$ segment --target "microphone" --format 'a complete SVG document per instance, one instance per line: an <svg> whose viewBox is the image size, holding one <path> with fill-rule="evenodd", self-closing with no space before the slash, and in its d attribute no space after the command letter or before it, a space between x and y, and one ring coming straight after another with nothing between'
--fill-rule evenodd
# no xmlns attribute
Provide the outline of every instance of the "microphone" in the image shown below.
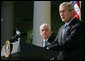
<svg viewBox="0 0 85 61"><path fill-rule="evenodd" d="M22 36L26 34L26 32L22 32L24 33L21 33L17 35L16 35L9 40L11 43L19 40L17 40L17 39Z"/></svg>

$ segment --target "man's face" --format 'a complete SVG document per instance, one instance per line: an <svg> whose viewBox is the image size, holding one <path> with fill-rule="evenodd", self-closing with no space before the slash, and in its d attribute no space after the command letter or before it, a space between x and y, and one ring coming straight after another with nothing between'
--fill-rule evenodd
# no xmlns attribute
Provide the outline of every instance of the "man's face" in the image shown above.
<svg viewBox="0 0 85 61"><path fill-rule="evenodd" d="M73 15L74 15L74 11L72 10L73 11L69 11L67 6L65 5L61 5L59 8L59 10L60 16L63 22L67 22L72 19Z"/></svg>
<svg viewBox="0 0 85 61"><path fill-rule="evenodd" d="M50 37L51 32L48 26L42 26L40 30L40 34L42 37L42 38L46 39Z"/></svg>

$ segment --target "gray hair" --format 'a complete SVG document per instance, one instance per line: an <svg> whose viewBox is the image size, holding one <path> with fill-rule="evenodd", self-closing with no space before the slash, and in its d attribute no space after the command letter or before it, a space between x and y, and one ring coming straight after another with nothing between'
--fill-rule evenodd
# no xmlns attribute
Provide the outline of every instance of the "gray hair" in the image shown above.
<svg viewBox="0 0 85 61"><path fill-rule="evenodd" d="M74 4L73 6L72 2L64 2L59 5L61 6L62 5L66 5L69 11L75 10L74 9Z"/></svg>
<svg viewBox="0 0 85 61"><path fill-rule="evenodd" d="M51 28L47 23L43 23L40 27L40 29L44 26L48 26L49 30L51 30Z"/></svg>

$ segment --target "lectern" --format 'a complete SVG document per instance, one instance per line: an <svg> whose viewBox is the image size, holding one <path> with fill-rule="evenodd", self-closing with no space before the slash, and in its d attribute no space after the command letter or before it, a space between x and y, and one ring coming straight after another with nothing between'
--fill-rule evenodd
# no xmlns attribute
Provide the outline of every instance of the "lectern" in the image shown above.
<svg viewBox="0 0 85 61"><path fill-rule="evenodd" d="M23 41L16 41L10 44L12 45L9 47L11 47L11 51L9 52L11 52L9 56L10 57L5 57L4 54L4 45L1 52L1 59L4 60L47 60L56 59L57 57L57 52L43 48L44 47L40 47L32 44L27 43Z"/></svg>

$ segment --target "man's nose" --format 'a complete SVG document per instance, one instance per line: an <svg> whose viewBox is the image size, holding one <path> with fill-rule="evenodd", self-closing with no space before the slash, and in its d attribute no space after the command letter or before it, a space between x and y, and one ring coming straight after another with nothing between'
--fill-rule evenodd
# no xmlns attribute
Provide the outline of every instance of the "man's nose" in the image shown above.
<svg viewBox="0 0 85 61"><path fill-rule="evenodd" d="M60 16L63 16L63 12L62 13L61 11Z"/></svg>
<svg viewBox="0 0 85 61"><path fill-rule="evenodd" d="M43 31L43 33L46 33L46 31Z"/></svg>

